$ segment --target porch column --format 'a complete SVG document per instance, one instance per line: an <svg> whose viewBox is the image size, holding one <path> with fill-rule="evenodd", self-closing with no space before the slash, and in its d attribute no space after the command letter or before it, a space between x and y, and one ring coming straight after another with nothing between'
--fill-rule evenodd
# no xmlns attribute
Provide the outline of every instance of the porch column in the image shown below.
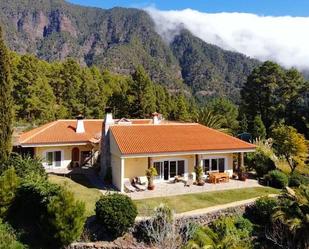
<svg viewBox="0 0 309 249"><path fill-rule="evenodd" d="M120 183L120 191L123 192L124 192L124 166L125 162L124 158L121 158L120 173L120 178L121 176Z"/></svg>
<svg viewBox="0 0 309 249"><path fill-rule="evenodd" d="M199 162L198 160L199 164L197 164L201 167L203 167L203 163L202 156L200 155L198 155L198 158Z"/></svg>
<svg viewBox="0 0 309 249"><path fill-rule="evenodd" d="M241 161L240 166L243 167L244 167L244 152L242 152L240 153Z"/></svg>

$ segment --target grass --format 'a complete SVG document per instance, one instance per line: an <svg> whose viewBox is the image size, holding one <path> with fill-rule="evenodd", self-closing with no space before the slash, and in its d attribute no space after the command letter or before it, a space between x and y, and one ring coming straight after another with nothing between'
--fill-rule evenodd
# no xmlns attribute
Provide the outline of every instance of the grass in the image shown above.
<svg viewBox="0 0 309 249"><path fill-rule="evenodd" d="M139 200L134 201L136 204L138 209L139 215L149 215L150 210L152 210L161 203L163 203L167 205L171 208L177 213L180 213L197 209L205 208L218 205L226 204L232 202L244 200L267 195L272 194L279 194L280 190L268 187L253 187L253 188L226 190L209 192L205 193L189 194L177 196L167 197L162 197Z"/></svg>
<svg viewBox="0 0 309 249"><path fill-rule="evenodd" d="M98 189L95 189L84 175L72 175L71 178L55 175L49 175L49 181L56 184L63 186L66 186L74 195L76 199L84 202L86 207L86 212L87 216L90 216L94 214L94 210L96 201L99 199L102 194L101 193Z"/></svg>
<svg viewBox="0 0 309 249"><path fill-rule="evenodd" d="M279 190L268 187L255 187L253 188L227 190L208 192L204 193L190 194L168 197L162 197L139 200L135 200L138 209L139 215L149 215L150 210L152 210L161 203L165 203L166 204L178 213L189 211L196 209L204 208L252 198L272 194L276 194L280 192ZM72 191L76 199L83 201L86 205L86 212L88 216L94 215L95 203L100 197L102 195L98 189L95 189L84 175L73 175L69 177L72 178L54 175L49 175L49 180L53 183L65 186L71 191Z"/></svg>

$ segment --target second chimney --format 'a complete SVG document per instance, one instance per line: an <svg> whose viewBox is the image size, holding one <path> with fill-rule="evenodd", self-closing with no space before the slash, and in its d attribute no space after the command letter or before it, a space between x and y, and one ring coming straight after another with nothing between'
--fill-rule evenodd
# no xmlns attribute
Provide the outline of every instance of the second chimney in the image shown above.
<svg viewBox="0 0 309 249"><path fill-rule="evenodd" d="M160 124L160 120L161 121L159 117L161 115L159 113L155 112L153 113L152 114L153 120L153 124L156 125Z"/></svg>
<svg viewBox="0 0 309 249"><path fill-rule="evenodd" d="M83 133L85 132L84 123L84 119L83 115L79 114L81 115L79 115L76 117L77 121L76 129L76 133Z"/></svg>

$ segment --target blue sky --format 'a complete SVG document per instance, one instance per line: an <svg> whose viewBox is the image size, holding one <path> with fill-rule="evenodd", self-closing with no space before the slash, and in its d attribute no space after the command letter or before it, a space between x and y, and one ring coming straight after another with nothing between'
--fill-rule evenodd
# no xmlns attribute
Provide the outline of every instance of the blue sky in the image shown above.
<svg viewBox="0 0 309 249"><path fill-rule="evenodd" d="M67 0L70 2L81 5L92 6L104 8L111 8L116 6L141 8L151 6L153 6L161 10L179 10L187 8L191 8L203 12L213 13L222 12L241 12L254 13L259 15L286 16L284 15L299 16L309 16L309 0L188 0L184 1L178 0L132 0L134 1L116 0Z"/></svg>

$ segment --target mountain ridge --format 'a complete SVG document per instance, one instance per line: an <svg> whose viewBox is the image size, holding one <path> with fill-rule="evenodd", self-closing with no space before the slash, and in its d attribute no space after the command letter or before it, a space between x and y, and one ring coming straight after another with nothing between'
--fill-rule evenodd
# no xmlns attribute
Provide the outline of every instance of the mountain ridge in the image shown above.
<svg viewBox="0 0 309 249"><path fill-rule="evenodd" d="M186 30L175 36L173 41L169 44L156 32L155 24L147 12L138 9L116 8L106 10L92 7L84 7L66 2L62 0L43 0L37 1L29 0L13 1L0 3L1 12L0 17L1 22L7 31L6 36L7 43L11 49L19 53L29 53L34 54L40 58L48 61L63 60L69 57L77 59L80 64L90 66L95 65L102 69L107 69L115 73L128 74L132 72L138 64L143 65L153 81L165 85L174 90L184 86L198 96L225 95L231 99L239 97L239 89L243 84L245 79L259 62L241 54L223 50L218 47L204 42Z"/></svg>

